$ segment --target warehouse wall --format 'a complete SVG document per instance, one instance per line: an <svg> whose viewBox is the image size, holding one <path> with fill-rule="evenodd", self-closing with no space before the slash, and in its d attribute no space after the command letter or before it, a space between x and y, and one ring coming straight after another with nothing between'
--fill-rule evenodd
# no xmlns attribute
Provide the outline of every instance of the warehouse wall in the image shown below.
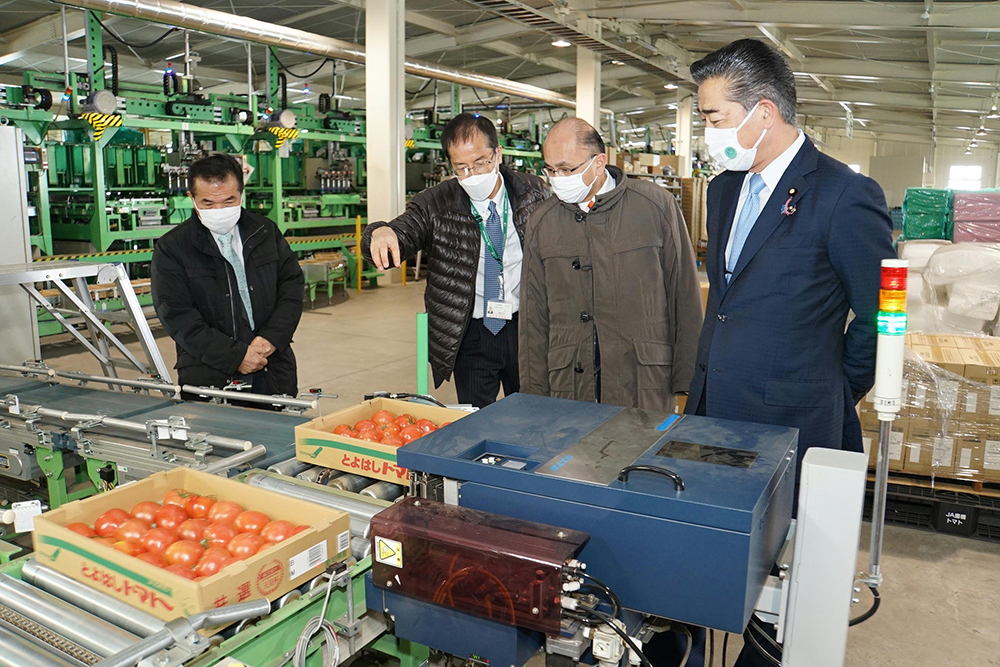
<svg viewBox="0 0 1000 667"><path fill-rule="evenodd" d="M871 138L859 137L849 138L845 136L828 133L823 145L819 146L821 151L842 162L849 165L856 164L860 165L862 174L870 175L870 159L875 154L876 142Z"/></svg>
<svg viewBox="0 0 1000 667"><path fill-rule="evenodd" d="M938 147L935 153L933 181L934 188L947 188L950 176L950 170L953 165L978 165L982 167L982 188L988 188L997 187L997 147L992 145L985 145L972 150L972 154L968 156L964 155L965 145L945 145Z"/></svg>

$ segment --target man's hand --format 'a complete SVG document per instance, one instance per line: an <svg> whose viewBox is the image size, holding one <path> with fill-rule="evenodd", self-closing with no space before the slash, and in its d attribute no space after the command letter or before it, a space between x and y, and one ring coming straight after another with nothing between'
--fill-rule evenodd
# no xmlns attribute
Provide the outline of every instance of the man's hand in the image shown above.
<svg viewBox="0 0 1000 667"><path fill-rule="evenodd" d="M244 359L240 365L238 371L245 376L259 371L267 365L267 361L266 357L258 352L252 346L247 349Z"/></svg>
<svg viewBox="0 0 1000 667"><path fill-rule="evenodd" d="M254 351L265 358L269 357L272 353L276 351L276 347L263 337L258 336L253 339L249 346L249 349Z"/></svg>
<svg viewBox="0 0 1000 667"><path fill-rule="evenodd" d="M377 268L384 271L390 268L394 268L400 266L400 252L398 240L396 233L390 227L380 227L372 233L370 248L370 252L373 260Z"/></svg>

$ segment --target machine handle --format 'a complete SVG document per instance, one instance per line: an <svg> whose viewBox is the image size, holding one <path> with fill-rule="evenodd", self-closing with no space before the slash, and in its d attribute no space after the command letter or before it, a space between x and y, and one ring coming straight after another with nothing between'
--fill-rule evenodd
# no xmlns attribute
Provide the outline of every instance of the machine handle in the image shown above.
<svg viewBox="0 0 1000 667"><path fill-rule="evenodd" d="M683 479L676 473L668 469L661 467L646 465L630 465L622 469L619 473L617 479L622 482L627 482L630 473L635 471L646 472L650 472L665 476L672 480L677 491L685 491L685 485Z"/></svg>

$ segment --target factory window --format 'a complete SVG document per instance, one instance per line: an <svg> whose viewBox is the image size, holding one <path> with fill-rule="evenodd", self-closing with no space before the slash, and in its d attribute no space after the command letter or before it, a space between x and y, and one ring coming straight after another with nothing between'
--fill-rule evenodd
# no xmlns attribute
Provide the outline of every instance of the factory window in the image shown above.
<svg viewBox="0 0 1000 667"><path fill-rule="evenodd" d="M856 173L860 173L861 171L861 165L859 164L848 164L849 168Z"/></svg>
<svg viewBox="0 0 1000 667"><path fill-rule="evenodd" d="M982 166L976 165L954 165L950 167L948 188L956 190L977 190L981 189L982 172Z"/></svg>

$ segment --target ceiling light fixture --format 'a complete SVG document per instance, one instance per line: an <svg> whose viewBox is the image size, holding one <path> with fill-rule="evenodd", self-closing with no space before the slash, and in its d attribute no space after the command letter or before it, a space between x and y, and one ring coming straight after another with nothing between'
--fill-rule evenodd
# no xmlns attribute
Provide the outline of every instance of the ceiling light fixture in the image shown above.
<svg viewBox="0 0 1000 667"><path fill-rule="evenodd" d="M611 64L619 66L624 65L624 62L619 60L613 60L612 59ZM995 106L994 109L995 111Z"/></svg>
<svg viewBox="0 0 1000 667"><path fill-rule="evenodd" d="M561 38L552 41L551 45L558 48L563 48L571 46L571 42Z"/></svg>
<svg viewBox="0 0 1000 667"><path fill-rule="evenodd" d="M987 135L987 131L985 127L986 126L981 125L981 127L977 130L976 135L977 136L985 136Z"/></svg>
<svg viewBox="0 0 1000 667"><path fill-rule="evenodd" d="M978 147L978 143L976 140L972 140L969 145L970 148L976 148Z"/></svg>
<svg viewBox="0 0 1000 667"><path fill-rule="evenodd" d="M677 90L678 87L677 84L672 83L668 83L663 86L666 90Z"/></svg>
<svg viewBox="0 0 1000 667"><path fill-rule="evenodd" d="M967 155L967 156L972 154L972 152L970 148L967 148L964 154Z"/></svg>

